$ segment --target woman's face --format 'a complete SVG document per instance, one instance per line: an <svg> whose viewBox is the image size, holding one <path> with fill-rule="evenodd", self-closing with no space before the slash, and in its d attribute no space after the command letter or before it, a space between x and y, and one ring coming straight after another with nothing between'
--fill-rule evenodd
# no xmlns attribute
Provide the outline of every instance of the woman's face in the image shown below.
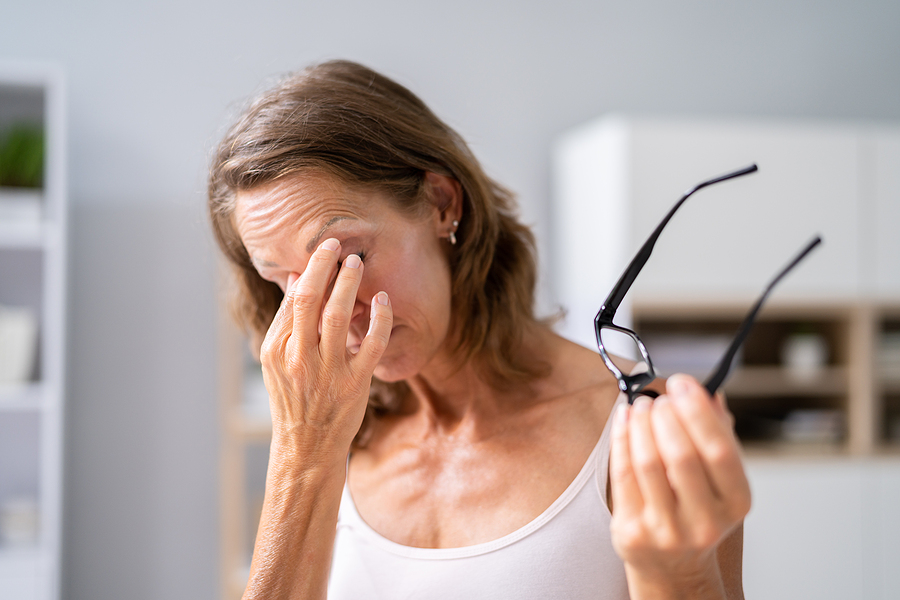
<svg viewBox="0 0 900 600"><path fill-rule="evenodd" d="M364 272L352 314L347 346L351 352L356 352L368 328L371 300L378 291L388 292L393 310L393 325L389 345L374 374L384 381L396 381L416 375L442 348L446 340L450 321L451 276L446 252L452 217L434 207L421 216L412 217L398 211L383 193L349 187L327 176L303 174L281 179L237 194L235 223L240 236L260 276L286 290L290 282L303 273L314 250L327 238L336 238L341 244L340 261L354 253L362 256Z"/></svg>

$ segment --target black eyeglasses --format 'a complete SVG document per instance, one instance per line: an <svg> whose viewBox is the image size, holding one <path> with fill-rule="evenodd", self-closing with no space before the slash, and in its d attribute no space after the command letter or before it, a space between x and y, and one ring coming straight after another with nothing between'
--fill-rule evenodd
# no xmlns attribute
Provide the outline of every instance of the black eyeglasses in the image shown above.
<svg viewBox="0 0 900 600"><path fill-rule="evenodd" d="M634 331L614 324L613 318L625 295L646 263L660 234L679 207L695 192L710 185L752 173L758 170L754 164L742 169L704 181L687 191L668 213L646 241L614 287L596 315L594 325L599 350L604 362L617 379L619 387L627 396L630 405L640 394L655 398L658 392L643 389L658 376L644 344ZM734 357L746 338L763 303L775 285L815 247L823 241L817 235L796 257L773 278L742 322L735 337L713 372L704 384L711 397L715 394L729 373ZM641 358L636 364L628 358ZM614 350L619 354L611 354L609 350Z"/></svg>

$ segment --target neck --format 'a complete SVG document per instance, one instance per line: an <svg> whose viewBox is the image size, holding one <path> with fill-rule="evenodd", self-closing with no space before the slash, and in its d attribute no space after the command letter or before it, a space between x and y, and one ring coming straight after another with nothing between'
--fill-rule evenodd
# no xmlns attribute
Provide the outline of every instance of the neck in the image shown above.
<svg viewBox="0 0 900 600"><path fill-rule="evenodd" d="M421 420L428 433L451 434L469 431L476 435L503 416L539 401L544 396L541 382L525 383L498 390L488 382L477 365L478 360L468 361L460 368L457 362L445 355L435 358L426 368L407 382L412 393L403 412ZM552 340L558 339L551 332L538 328L524 335L522 350L552 363L556 347Z"/></svg>

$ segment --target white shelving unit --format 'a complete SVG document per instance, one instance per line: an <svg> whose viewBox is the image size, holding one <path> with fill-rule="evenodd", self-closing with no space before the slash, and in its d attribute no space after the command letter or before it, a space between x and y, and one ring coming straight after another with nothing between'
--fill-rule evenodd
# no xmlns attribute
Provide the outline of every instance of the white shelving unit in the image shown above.
<svg viewBox="0 0 900 600"><path fill-rule="evenodd" d="M221 524L220 571L221 577L220 588L222 600L237 600L243 595L248 579L253 545L261 513L272 426L268 403L268 395L263 384L260 366L250 355L248 342L232 321L225 307L221 307L219 328L221 439L221 480L220 506Z"/></svg>
<svg viewBox="0 0 900 600"><path fill-rule="evenodd" d="M8 333L3 351L8 360L20 360L22 351L31 367L23 380L0 382L0 597L21 600L52 600L60 597L60 580L63 423L65 365L65 312L67 228L63 77L58 69L49 65L0 62L0 140L12 125L23 123L43 129L44 149L42 186L38 189L0 188L0 306L32 314L38 325L33 353L28 351L28 344L13 347Z"/></svg>
<svg viewBox="0 0 900 600"><path fill-rule="evenodd" d="M900 397L891 377L878 375L873 367L880 350L900 329L900 262L895 228L900 212L900 124L759 120L633 118L619 115L600 118L564 134L555 149L556 290L568 314L561 333L588 347L595 347L592 318L633 255L685 190L707 179L757 162L759 172L701 190L683 205L666 228L618 314L624 326L632 322L654 356L651 335L679 338L681 355L689 356L714 337L730 338L766 283L816 233L825 240L773 293L744 347L746 362L737 365L726 387L740 427L753 441L803 438L788 430L801 419L837 420L844 431L830 444L762 444L792 453L796 447L815 454L824 449L868 456L900 447ZM793 377L780 353L792 337L805 333L823 342L829 355L811 377ZM710 371L719 355L703 364L701 376ZM683 347L693 337L695 348Z"/></svg>

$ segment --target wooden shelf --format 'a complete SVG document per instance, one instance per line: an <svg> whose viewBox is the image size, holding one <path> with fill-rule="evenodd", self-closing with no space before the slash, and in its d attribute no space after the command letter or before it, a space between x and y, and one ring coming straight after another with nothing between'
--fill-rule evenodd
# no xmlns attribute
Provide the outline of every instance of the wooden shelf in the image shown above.
<svg viewBox="0 0 900 600"><path fill-rule="evenodd" d="M900 378L880 376L875 365L876 347L885 328L900 329L900 300L867 301L855 300L802 301L789 299L769 303L761 312L744 346L744 364L735 367L724 389L739 420L744 418L744 433L778 437L782 419L796 410L838 410L845 422L845 435L841 444L807 444L780 440L748 442L748 451L755 455L833 454L874 455L890 444L886 434L889 411L896 411L900 403L893 401L887 405L886 399L900 394ZM634 329L646 337L670 335L733 335L750 302L736 299L702 300L675 299L667 302L635 301L633 308ZM806 378L780 364L782 344L797 331L813 332L824 340L828 349L827 363ZM652 356L654 350L647 341Z"/></svg>
<svg viewBox="0 0 900 600"><path fill-rule="evenodd" d="M849 449L846 443L819 443L811 442L807 443L795 442L775 441L771 442L751 442L742 444L744 455L749 458L776 458L799 457L823 457L846 456L850 454Z"/></svg>
<svg viewBox="0 0 900 600"><path fill-rule="evenodd" d="M784 396L801 397L839 396L847 394L848 378L848 369L844 366L833 366L825 367L809 374L797 375L790 370L780 366L749 366L736 369L725 383L725 391L729 396L756 397L780 397Z"/></svg>

